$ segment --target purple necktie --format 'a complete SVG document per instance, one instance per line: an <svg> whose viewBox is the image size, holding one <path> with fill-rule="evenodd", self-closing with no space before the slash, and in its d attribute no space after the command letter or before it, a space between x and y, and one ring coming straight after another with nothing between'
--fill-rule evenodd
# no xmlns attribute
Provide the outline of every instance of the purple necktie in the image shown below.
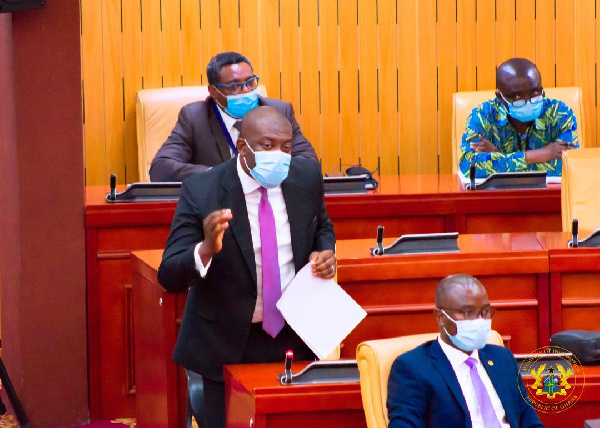
<svg viewBox="0 0 600 428"><path fill-rule="evenodd" d="M278 260L278 251L275 220L272 208L269 202L266 188L260 187L261 198L259 205L259 216L261 247L262 269L263 313L263 330L274 338L281 330L285 323L283 316L275 305L281 296L281 285L280 272Z"/></svg>
<svg viewBox="0 0 600 428"><path fill-rule="evenodd" d="M483 421L486 428L500 428L501 426L499 421L495 413L490 397L478 373L476 365L477 365L477 359L470 357L465 362L470 368L470 375Z"/></svg>

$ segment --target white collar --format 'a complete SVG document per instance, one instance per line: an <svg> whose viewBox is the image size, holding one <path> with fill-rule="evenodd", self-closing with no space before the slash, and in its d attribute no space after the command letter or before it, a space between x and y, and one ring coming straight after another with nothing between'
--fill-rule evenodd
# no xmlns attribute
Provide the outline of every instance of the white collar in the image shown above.
<svg viewBox="0 0 600 428"><path fill-rule="evenodd" d="M465 363L467 359L471 357L475 359L480 362L478 351L479 350L475 350L469 355L462 351L446 343L438 335L438 342L441 346L442 350L448 359L452 367L455 371L463 364Z"/></svg>
<svg viewBox="0 0 600 428"><path fill-rule="evenodd" d="M229 131L235 124L239 119L234 118L225 112L221 107L215 100L215 105L216 103L219 112L227 130Z"/></svg>
<svg viewBox="0 0 600 428"><path fill-rule="evenodd" d="M242 187L244 195L246 195L256 190L261 187L259 183L252 177L247 174L242 167L241 162L241 156L237 155L237 170L238 174Z"/></svg>

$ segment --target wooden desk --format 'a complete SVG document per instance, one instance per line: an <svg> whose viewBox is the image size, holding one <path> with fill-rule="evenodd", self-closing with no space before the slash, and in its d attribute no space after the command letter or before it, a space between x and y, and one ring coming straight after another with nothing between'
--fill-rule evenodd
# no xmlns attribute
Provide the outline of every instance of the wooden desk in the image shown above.
<svg viewBox="0 0 600 428"><path fill-rule="evenodd" d="M551 334L561 331L574 329L591 330L598 330L600 325L598 314L600 310L600 248L567 248L567 242L572 236L568 233L554 232L556 233L538 233L539 242L549 251L551 297L550 305ZM588 233L584 232L580 234L580 238L587 237Z"/></svg>
<svg viewBox="0 0 600 428"><path fill-rule="evenodd" d="M176 202L109 204L104 201L109 187L99 186L86 188L86 235L88 339L90 414L93 419L109 419L134 416L135 410L135 369L133 353L133 312L131 289L132 279L129 259L131 251L163 248L168 235ZM338 239L375 238L377 224L386 225L386 236L394 237L404 233L456 231L467 233L560 230L560 186L552 185L547 189L537 189L518 191L496 191L468 192L463 189L457 177L452 175L394 176L380 177L381 186L377 191L366 195L326 196L326 202Z"/></svg>
<svg viewBox="0 0 600 428"><path fill-rule="evenodd" d="M296 428L309 426L323 428L345 426L355 428L366 427L360 392L359 383L300 386L282 386L277 379L277 375L283 371L283 364L264 364L225 366L225 373L227 408L227 428L239 428L252 426L256 428ZM562 428L567 426L582 427L584 420L600 417L600 366L586 366L586 385L582 398L571 408L559 414L539 414L542 420L548 428ZM304 366L293 367L295 372ZM251 417L255 425L249 424Z"/></svg>
<svg viewBox="0 0 600 428"><path fill-rule="evenodd" d="M506 346L516 353L526 353L549 343L549 307L548 256L533 233L518 234L470 235L459 235L460 253L409 255L372 257L367 249L375 243L371 240L358 240L338 241L337 246L338 269L337 274L338 283L366 310L368 315L342 343L342 357L354 359L356 347L362 340L384 338L437 331L438 327L433 316L435 288L441 278L454 273L468 273L480 279L486 288L492 304L499 310L492 327L502 333Z"/></svg>

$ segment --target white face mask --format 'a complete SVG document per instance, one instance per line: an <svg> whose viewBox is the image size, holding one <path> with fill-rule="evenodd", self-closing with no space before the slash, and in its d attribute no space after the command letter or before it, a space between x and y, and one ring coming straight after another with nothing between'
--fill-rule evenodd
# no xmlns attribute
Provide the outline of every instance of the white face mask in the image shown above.
<svg viewBox="0 0 600 428"><path fill-rule="evenodd" d="M453 319L443 310L440 311L457 326L457 332L455 336L451 336L448 332L445 327L443 327L451 342L458 348L466 352L470 352L484 347L491 333L491 319L478 318L474 320L462 320L458 321Z"/></svg>

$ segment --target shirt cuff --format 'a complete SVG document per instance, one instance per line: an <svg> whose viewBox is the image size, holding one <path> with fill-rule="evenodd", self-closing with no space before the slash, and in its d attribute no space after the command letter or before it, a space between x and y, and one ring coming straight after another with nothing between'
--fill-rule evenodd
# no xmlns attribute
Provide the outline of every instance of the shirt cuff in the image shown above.
<svg viewBox="0 0 600 428"><path fill-rule="evenodd" d="M206 266L204 266L201 260L199 253L199 249L202 242L201 242L196 245L194 249L194 253L195 267L199 274L200 274L201 278L205 278L205 277L210 266L212 261L212 257L209 261Z"/></svg>

